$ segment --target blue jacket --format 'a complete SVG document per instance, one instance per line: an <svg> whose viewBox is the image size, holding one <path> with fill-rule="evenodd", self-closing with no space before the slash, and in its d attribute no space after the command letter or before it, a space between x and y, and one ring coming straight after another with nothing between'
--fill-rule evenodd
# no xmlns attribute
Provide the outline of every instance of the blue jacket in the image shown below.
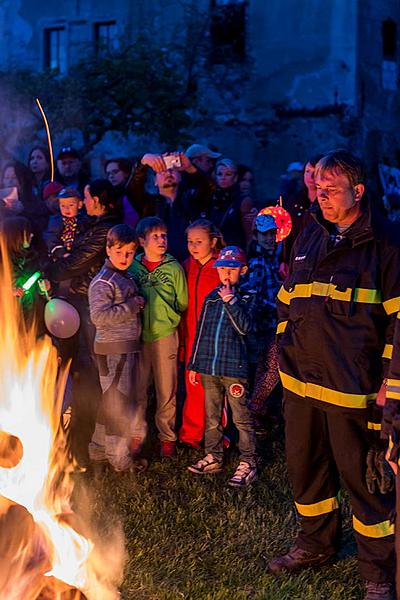
<svg viewBox="0 0 400 600"><path fill-rule="evenodd" d="M196 334L188 369L201 373L216 376L222 376L242 378L246 379L248 375L248 356L246 340L247 334L252 330L253 322L253 315L255 304L255 296L252 292L244 293L238 290L230 302L224 302L218 294L219 286L206 296L202 308L199 321L197 325Z"/></svg>

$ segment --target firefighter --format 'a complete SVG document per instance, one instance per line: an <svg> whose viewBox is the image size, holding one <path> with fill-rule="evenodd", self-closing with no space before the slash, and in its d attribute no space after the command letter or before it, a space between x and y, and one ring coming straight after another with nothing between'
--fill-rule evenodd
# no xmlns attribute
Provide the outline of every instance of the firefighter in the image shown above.
<svg viewBox="0 0 400 600"><path fill-rule="evenodd" d="M287 278L278 295L279 324L278 333L280 374L284 390L284 409L287 462L301 528L293 547L285 555L272 559L268 566L271 573L289 572L326 563L338 550L341 532L340 505L340 483L348 490L353 514L353 525L358 551L359 570L366 583L365 600L395 600L394 581L394 528L390 517L395 504L392 483L384 456L386 449L380 438L381 410L376 402L389 368L394 329L400 296L400 243L386 221L372 214L364 195L365 189L361 162L345 150L325 155L316 165L317 205L314 210L313 221L300 235L294 244Z"/></svg>

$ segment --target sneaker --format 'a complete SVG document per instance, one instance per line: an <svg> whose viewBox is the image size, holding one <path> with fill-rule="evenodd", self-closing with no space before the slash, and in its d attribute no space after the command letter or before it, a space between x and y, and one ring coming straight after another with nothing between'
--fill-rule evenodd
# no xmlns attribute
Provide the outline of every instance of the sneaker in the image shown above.
<svg viewBox="0 0 400 600"><path fill-rule="evenodd" d="M283 572L288 572L300 570L304 568L319 566L324 564L331 558L332 554L319 554L311 552L301 548L294 544L294 546L289 550L287 554L274 558L270 561L267 568L271 574L279 574Z"/></svg>
<svg viewBox="0 0 400 600"><path fill-rule="evenodd" d="M172 459L176 458L176 446L175 442L167 441L161 441L160 444L160 454L161 458L165 458Z"/></svg>
<svg viewBox="0 0 400 600"><path fill-rule="evenodd" d="M196 474L200 474L215 473L221 471L222 467L222 463L214 458L214 456L210 453L201 459L194 464L188 467L188 470Z"/></svg>
<svg viewBox="0 0 400 600"><path fill-rule="evenodd" d="M396 600L396 595L395 591L394 584L389 582L382 583L378 583L367 581L366 584L366 595L364 596L364 600Z"/></svg>
<svg viewBox="0 0 400 600"><path fill-rule="evenodd" d="M252 466L248 463L244 461L241 461L234 474L228 482L228 485L235 487L246 487L250 485L257 477L257 468Z"/></svg>

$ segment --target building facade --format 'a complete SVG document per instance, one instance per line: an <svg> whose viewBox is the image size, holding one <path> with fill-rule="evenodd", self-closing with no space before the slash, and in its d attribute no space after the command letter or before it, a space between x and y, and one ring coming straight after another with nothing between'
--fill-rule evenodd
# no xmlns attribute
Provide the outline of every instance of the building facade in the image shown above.
<svg viewBox="0 0 400 600"><path fill-rule="evenodd" d="M373 181L380 161L398 167L400 160L400 132L399 49L400 3L396 0L325 0L322 9L320 0L116 0L48 0L40 6L33 0L3 0L0 4L0 70L27 68L35 70L56 69L63 75L76 62L90 53L111 52L126 42L133 43L143 31L156 38L159 44L183 43L193 56L193 74L204 109L194 119L193 140L212 144L237 161L254 166L259 184L259 195L269 199L279 192L279 176L291 161L305 162L307 157L340 146L364 155ZM96 152L100 158L108 151L101 143ZM128 152L140 153L133 140Z"/></svg>

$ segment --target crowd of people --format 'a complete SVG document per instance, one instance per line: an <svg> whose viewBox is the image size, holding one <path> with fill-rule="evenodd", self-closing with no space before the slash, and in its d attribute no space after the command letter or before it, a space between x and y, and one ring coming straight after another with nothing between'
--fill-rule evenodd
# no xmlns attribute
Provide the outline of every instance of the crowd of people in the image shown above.
<svg viewBox="0 0 400 600"><path fill-rule="evenodd" d="M83 401L71 389L63 408L65 419L72 410L71 433L80 436L83 420L90 424L84 460L95 471L105 466L123 474L139 473L148 465L145 449L151 427L156 429L161 460L174 460L177 445L198 451L198 459L188 466L188 476L211 476L223 469L226 440L236 430L239 461L227 484L246 489L258 478L257 435L264 435L278 396L283 395L287 461L301 528L293 548L267 565L273 575L325 564L338 550L340 542L340 486L349 492L361 575L366 579L366 600L395 600L394 485L400 442L400 246L394 225L375 213L365 193L365 179L360 161L346 150L310 157L303 164L291 163L282 182L283 203L292 218L292 234L281 242L282 223L254 199L252 170L199 143L182 152L143 155L135 162L118 156L104 162L105 178L90 181L82 169L79 154L71 146L59 150L55 181L49 181L50 159L46 148L33 147L27 166L16 161L5 164L2 173L0 232L11 259L15 290L27 322L36 321L39 336L47 332L43 318L44 294L66 299L80 315L80 328L72 337L53 338L63 365L70 365L72 379L84 380L90 391ZM37 269L43 274L37 286L26 293L22 283ZM177 397L179 387L185 388L181 411Z"/></svg>

